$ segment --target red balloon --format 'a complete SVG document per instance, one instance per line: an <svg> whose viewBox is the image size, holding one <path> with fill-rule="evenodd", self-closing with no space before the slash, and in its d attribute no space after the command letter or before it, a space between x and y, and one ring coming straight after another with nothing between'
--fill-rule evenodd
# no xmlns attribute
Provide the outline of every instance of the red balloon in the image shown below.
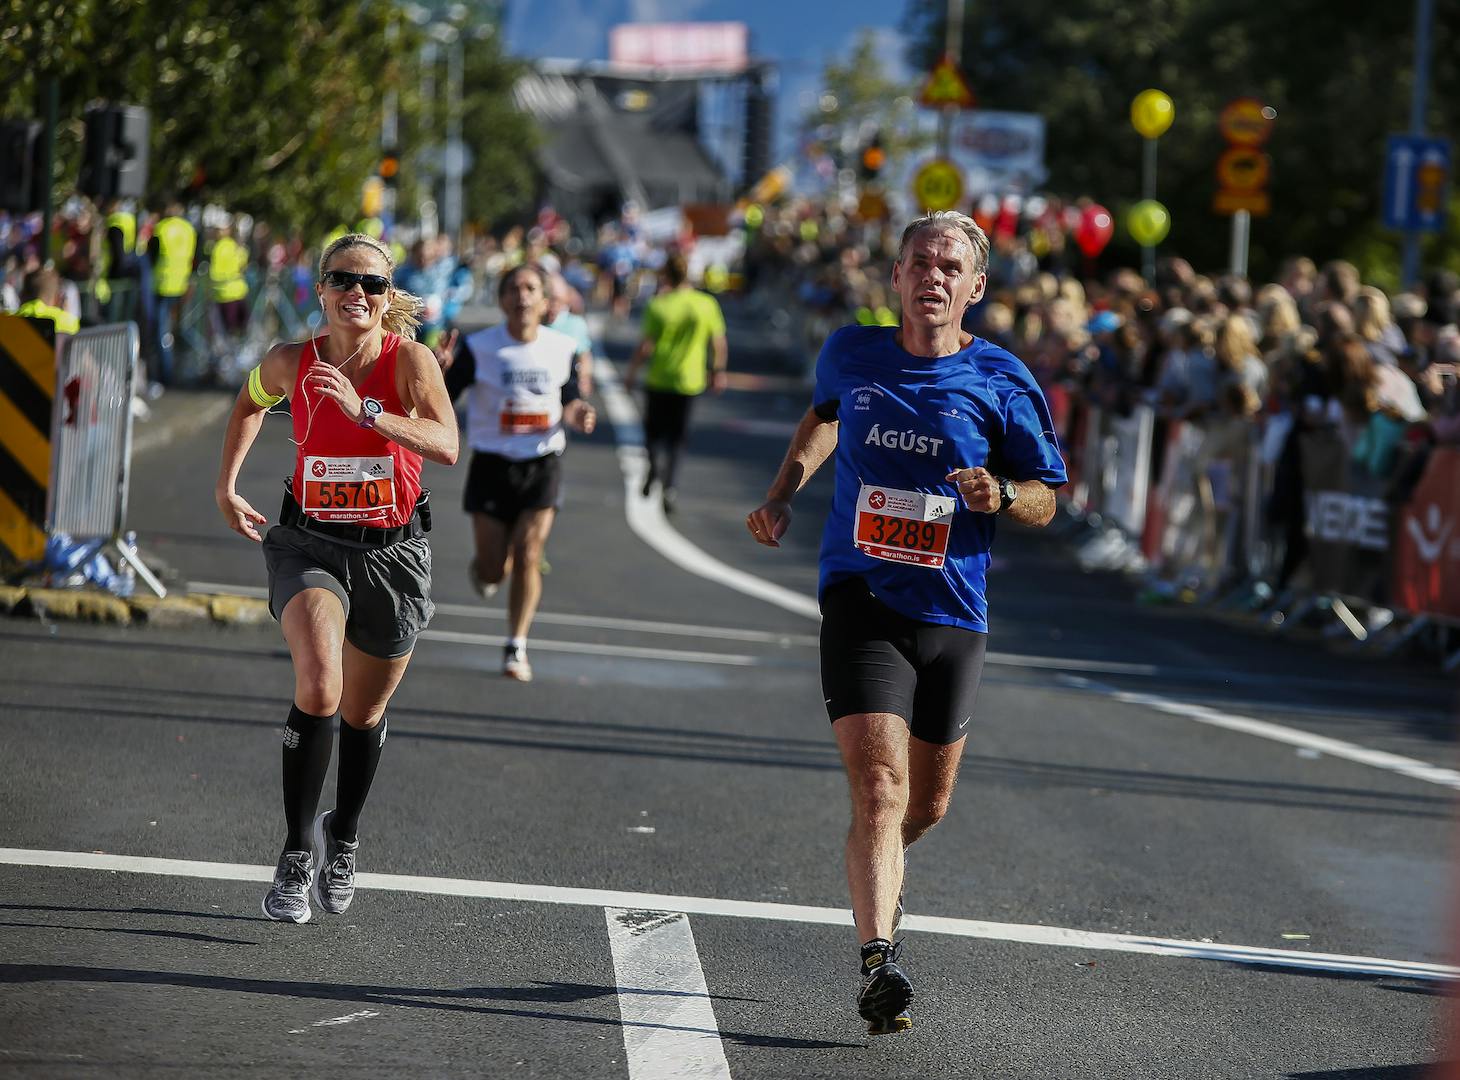
<svg viewBox="0 0 1460 1080"><path fill-rule="evenodd" d="M1085 256L1092 259L1099 255L1108 244L1113 235L1114 227L1113 219L1109 211L1099 204L1092 204L1082 210L1079 222L1074 233L1076 244Z"/></svg>

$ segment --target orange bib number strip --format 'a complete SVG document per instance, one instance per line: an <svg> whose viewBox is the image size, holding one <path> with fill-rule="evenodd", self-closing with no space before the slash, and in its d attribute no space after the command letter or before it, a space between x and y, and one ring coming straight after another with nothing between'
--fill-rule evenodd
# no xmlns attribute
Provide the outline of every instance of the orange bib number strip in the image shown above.
<svg viewBox="0 0 1460 1080"><path fill-rule="evenodd" d="M536 412L516 411L507 407L500 415L500 429L502 434L511 435L541 433L550 429L552 425L550 417L546 412Z"/></svg>
<svg viewBox="0 0 1460 1080"><path fill-rule="evenodd" d="M306 493L305 510L312 513L316 510L341 509L370 510L393 507L393 482L389 479L377 479L365 481L326 481L320 482L306 481L305 488Z"/></svg>

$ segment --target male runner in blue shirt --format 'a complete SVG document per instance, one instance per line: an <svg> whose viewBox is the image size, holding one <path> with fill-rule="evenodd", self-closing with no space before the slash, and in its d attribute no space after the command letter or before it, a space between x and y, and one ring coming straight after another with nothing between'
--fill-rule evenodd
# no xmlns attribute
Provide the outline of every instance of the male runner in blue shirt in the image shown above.
<svg viewBox="0 0 1460 1080"><path fill-rule="evenodd" d="M850 785L853 809L846 849L847 874L862 957L859 1011L873 1034L907 1030L913 987L898 961L904 851L946 814L975 705L987 642L986 579L997 514L1034 527L1049 524L1065 471L1046 402L1027 368L1009 352L961 331L961 316L984 295L989 241L975 222L960 213L942 210L914 220L903 234L891 281L901 300L901 327L846 326L829 336L818 360L813 404L800 423L764 504L747 516L748 528L759 543L775 547L790 524L792 497L835 451L835 490L820 552L821 658L823 693Z"/></svg>

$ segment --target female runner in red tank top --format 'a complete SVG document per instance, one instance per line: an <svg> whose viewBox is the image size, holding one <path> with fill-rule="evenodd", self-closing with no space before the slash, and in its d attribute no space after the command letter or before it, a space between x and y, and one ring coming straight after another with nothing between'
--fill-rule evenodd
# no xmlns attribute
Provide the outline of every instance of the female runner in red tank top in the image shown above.
<svg viewBox="0 0 1460 1080"><path fill-rule="evenodd" d="M345 911L353 897L358 821L386 735L385 709L405 670L416 638L432 615L428 504L421 483L422 458L451 466L458 456L457 424L435 355L411 339L422 301L392 287L393 260L383 243L356 233L329 244L320 261L316 288L328 332L307 342L278 345L267 354L238 396L225 435L216 500L230 529L262 545L268 570L270 610L279 621L294 663L293 705L283 733L283 785L287 835L272 886L262 903L265 914L280 921L308 922L311 899L331 914ZM268 408L289 397L297 455L279 523L261 537L257 527L268 522L236 489L237 478ZM335 715L341 716L337 798L333 809L315 816L330 756Z"/></svg>

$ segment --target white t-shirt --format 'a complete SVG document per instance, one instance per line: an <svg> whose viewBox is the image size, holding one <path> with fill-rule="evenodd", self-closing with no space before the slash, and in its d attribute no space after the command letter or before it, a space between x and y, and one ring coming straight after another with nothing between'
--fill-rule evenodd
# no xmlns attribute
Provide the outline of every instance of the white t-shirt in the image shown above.
<svg viewBox="0 0 1460 1080"><path fill-rule="evenodd" d="M541 326L534 342L521 342L510 335L504 323L469 335L464 342L474 368L474 379L468 392L468 440L474 449L521 461L563 452L567 443L562 421L562 389L573 377L573 361L579 345L572 336Z"/></svg>

